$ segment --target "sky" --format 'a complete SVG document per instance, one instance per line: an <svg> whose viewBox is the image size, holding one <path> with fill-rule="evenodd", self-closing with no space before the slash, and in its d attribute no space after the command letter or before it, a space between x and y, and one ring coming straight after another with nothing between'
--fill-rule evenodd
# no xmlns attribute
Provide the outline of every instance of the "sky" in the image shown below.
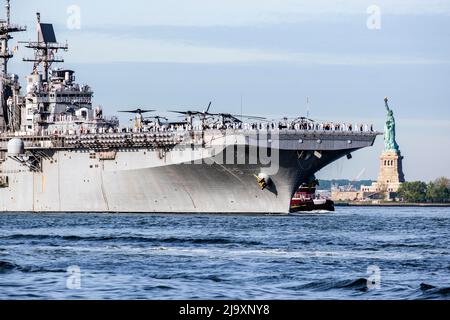
<svg viewBox="0 0 450 320"><path fill-rule="evenodd" d="M118 3L104 0L12 0L12 22L28 26L28 31L15 37L13 42L36 39L35 12L41 12L42 22L54 23L58 41L69 44L69 53L61 52L65 59L65 66L76 70L77 80L92 86L95 91L95 104L102 105L107 114L116 115L117 110L133 106L151 107L163 111L175 108L204 108L212 99L214 111L241 113L241 96L243 113L274 117L307 115L308 110L311 117L320 120L373 123L378 130L383 131L385 118L384 97L388 96L397 121L397 139L403 155L406 179L429 181L441 176L450 176L450 0L352 0L342 1L320 0L312 1L288 0L131 0ZM357 152L351 160L339 160L319 173L317 177L325 179L376 179L379 171L379 157L383 149L383 138L379 136L374 146ZM32 53L21 46L9 69L23 77L31 71L31 66L20 61ZM122 116L121 120L126 123L130 119ZM308 96L310 101L309 107L305 104Z"/></svg>

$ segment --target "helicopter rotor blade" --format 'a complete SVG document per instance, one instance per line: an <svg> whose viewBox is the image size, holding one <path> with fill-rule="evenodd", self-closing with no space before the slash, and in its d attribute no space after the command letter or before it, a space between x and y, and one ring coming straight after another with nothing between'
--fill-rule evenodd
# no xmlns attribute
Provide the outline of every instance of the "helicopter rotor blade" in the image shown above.
<svg viewBox="0 0 450 320"><path fill-rule="evenodd" d="M233 122L240 123L244 122L240 119L239 119L236 117L232 115L231 114L230 118Z"/></svg>
<svg viewBox="0 0 450 320"><path fill-rule="evenodd" d="M233 115L225 113L218 113L220 114L215 114L215 116L219 116L225 119L231 120L231 121L239 123L242 123L242 121Z"/></svg>
<svg viewBox="0 0 450 320"><path fill-rule="evenodd" d="M185 115L183 114L188 114L188 112L182 111L177 111L169 110L168 112L181 114Z"/></svg>
<svg viewBox="0 0 450 320"><path fill-rule="evenodd" d="M146 117L143 119L159 119L168 120L168 118L161 116L157 116L158 115L154 116Z"/></svg>
<svg viewBox="0 0 450 320"><path fill-rule="evenodd" d="M239 118L244 118L258 120L267 120L267 118L263 117L256 116L242 115L233 115Z"/></svg>
<svg viewBox="0 0 450 320"><path fill-rule="evenodd" d="M314 120L306 117L301 116L303 117L299 117L294 120L295 121L304 121L315 122Z"/></svg>
<svg viewBox="0 0 450 320"><path fill-rule="evenodd" d="M209 114L209 111L212 105L212 101L210 101L206 111L205 114Z"/></svg>
<svg viewBox="0 0 450 320"><path fill-rule="evenodd" d="M120 113L126 113L141 114L154 112L157 110L148 110L137 108L139 109L131 110L123 110L117 111Z"/></svg>
<svg viewBox="0 0 450 320"><path fill-rule="evenodd" d="M182 114L182 115L186 115L190 116L199 114L202 112L194 111L174 111L170 110L167 112Z"/></svg>

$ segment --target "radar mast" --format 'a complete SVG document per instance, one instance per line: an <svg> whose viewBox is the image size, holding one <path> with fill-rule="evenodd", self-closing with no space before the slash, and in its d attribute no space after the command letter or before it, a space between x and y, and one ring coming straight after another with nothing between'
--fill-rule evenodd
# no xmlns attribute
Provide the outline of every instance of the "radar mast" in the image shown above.
<svg viewBox="0 0 450 320"><path fill-rule="evenodd" d="M37 74L39 66L42 65L42 78L43 82L48 82L49 70L53 63L62 63L65 61L61 58L56 58L55 53L59 50L67 51L68 47L67 43L63 45L57 42L54 30L52 24L42 23L39 11L36 15L37 19L37 29L38 41L30 41L25 43L25 47L28 48L33 49L35 52L34 58L29 59L27 58L22 59L25 62L34 62L33 74Z"/></svg>
<svg viewBox="0 0 450 320"><path fill-rule="evenodd" d="M5 8L6 10L6 20L0 20L0 61L1 65L0 70L0 131L9 130L14 130L20 121L20 110L17 110L18 100L18 95L20 88L17 77L11 77L8 73L8 63L15 53L9 50L9 40L14 38L10 35L13 33L26 31L26 27L19 26L11 23L11 11L10 0L6 0Z"/></svg>

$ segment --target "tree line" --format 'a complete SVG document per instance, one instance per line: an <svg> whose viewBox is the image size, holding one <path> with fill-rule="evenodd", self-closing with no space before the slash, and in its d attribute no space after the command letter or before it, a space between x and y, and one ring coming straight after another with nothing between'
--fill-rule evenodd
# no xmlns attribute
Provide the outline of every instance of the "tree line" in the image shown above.
<svg viewBox="0 0 450 320"><path fill-rule="evenodd" d="M441 177L432 182L427 183L420 181L410 182L406 182L401 185L398 191L398 198L402 200L407 202L420 203L450 203L450 179L443 177Z"/></svg>

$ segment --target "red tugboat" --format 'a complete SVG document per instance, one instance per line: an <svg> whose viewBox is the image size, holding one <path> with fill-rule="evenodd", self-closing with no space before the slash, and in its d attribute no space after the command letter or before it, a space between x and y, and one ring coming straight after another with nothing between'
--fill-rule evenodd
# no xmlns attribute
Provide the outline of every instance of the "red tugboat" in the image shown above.
<svg viewBox="0 0 450 320"><path fill-rule="evenodd" d="M335 211L334 202L328 199L316 197L316 184L309 186L305 185L301 186L295 194L291 202L291 213L303 212L307 212L319 210L330 211Z"/></svg>

